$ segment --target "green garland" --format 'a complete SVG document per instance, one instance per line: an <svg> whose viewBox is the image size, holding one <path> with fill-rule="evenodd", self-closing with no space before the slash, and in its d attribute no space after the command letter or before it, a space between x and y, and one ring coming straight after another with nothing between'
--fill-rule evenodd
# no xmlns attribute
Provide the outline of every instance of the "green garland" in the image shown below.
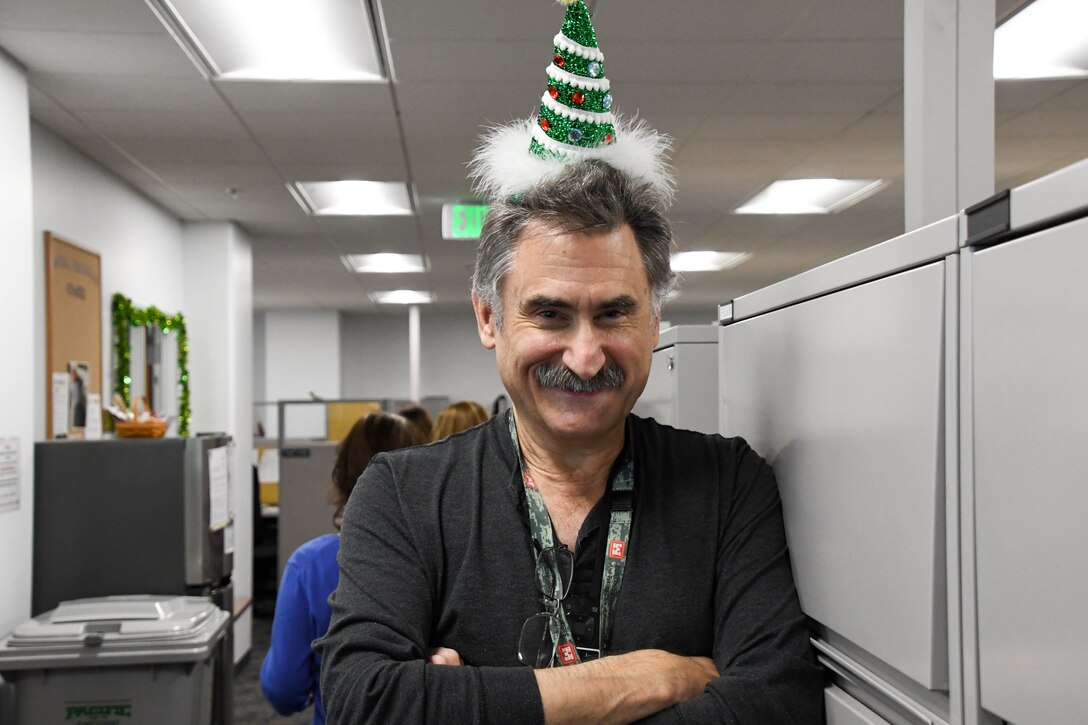
<svg viewBox="0 0 1088 725"><path fill-rule="evenodd" d="M144 309L134 307L130 299L118 293L112 296L112 318L114 345L115 390L122 398L126 406L131 405L131 381L129 328L135 326L141 327L152 325L158 328L165 334L176 333L178 346L179 394L178 433L180 437L187 437L191 418L189 380L187 361L189 350L184 316L180 313L170 317L154 306Z"/></svg>

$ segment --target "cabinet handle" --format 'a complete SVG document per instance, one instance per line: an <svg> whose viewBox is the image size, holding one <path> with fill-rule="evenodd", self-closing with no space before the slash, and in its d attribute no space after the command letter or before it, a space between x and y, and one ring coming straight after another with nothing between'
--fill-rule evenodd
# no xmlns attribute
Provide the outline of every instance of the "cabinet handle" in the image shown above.
<svg viewBox="0 0 1088 725"><path fill-rule="evenodd" d="M675 362L674 357L670 355L667 359L667 370L672 371L675 367Z"/></svg>

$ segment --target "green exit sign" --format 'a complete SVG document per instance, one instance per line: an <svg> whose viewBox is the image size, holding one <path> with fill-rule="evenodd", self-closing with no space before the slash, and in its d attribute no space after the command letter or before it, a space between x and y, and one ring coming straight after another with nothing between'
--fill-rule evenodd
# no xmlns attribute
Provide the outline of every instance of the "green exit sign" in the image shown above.
<svg viewBox="0 0 1088 725"><path fill-rule="evenodd" d="M443 239L478 239L488 209L488 205L476 204L453 203L443 205Z"/></svg>

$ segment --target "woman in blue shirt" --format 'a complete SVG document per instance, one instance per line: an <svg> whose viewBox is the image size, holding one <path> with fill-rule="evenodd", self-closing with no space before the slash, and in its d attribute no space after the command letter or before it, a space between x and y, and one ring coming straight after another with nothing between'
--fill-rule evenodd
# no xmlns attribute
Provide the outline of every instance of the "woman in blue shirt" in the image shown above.
<svg viewBox="0 0 1088 725"><path fill-rule="evenodd" d="M314 723L323 725L326 719L319 692L320 659L311 647L312 642L326 633L332 613L327 600L338 584L338 566L336 560L339 547L339 534L326 534L303 544L289 557L278 592L269 650L261 667L260 678L263 694L279 714L288 715L314 705ZM341 513L360 475L375 454L423 442L413 426L401 416L374 411L358 421L340 445L332 475L332 494L339 507L336 518L338 528Z"/></svg>

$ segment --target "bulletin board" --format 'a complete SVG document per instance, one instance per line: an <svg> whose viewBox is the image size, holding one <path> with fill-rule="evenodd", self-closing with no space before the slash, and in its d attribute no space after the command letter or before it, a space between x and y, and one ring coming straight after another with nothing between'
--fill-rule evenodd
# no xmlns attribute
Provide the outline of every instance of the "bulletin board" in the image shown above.
<svg viewBox="0 0 1088 725"><path fill-rule="evenodd" d="M86 397L88 393L100 395L102 376L102 348L101 271L100 256L45 231L46 349L46 434L49 439L55 437L54 420L65 412L54 408L54 402L63 403L59 395L55 400L55 387L60 383L59 374L67 374L69 383L67 421L70 434L80 435L86 423Z"/></svg>

